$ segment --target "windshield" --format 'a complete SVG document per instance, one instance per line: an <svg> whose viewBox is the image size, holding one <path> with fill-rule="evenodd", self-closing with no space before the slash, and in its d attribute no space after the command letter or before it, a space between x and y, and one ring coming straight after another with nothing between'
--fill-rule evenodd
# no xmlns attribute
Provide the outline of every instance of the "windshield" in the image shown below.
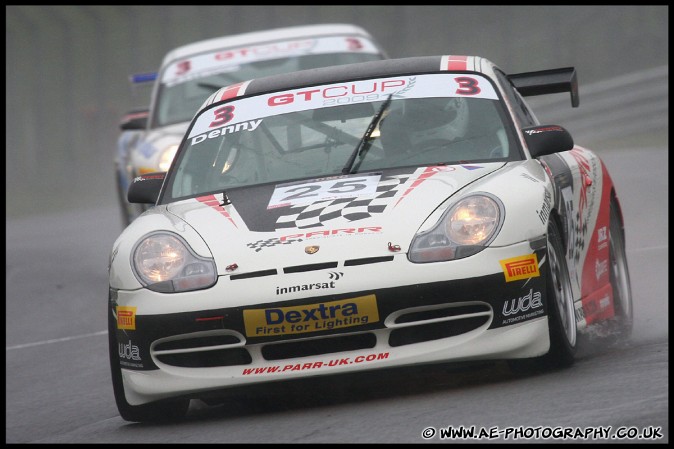
<svg viewBox="0 0 674 449"><path fill-rule="evenodd" d="M212 51L175 61L162 70L157 93L152 127L164 126L182 122L189 122L208 96L222 87L240 82L276 74L328 66L354 63L384 59L382 55L373 43L361 37L332 36L328 37L299 39L233 49Z"/></svg>
<svg viewBox="0 0 674 449"><path fill-rule="evenodd" d="M479 88L469 95L461 95L468 90L456 83L457 75L444 73L353 81L248 97L210 107L196 117L169 176L162 202L224 191L233 188L268 183L288 183L299 179L342 176L348 174L371 172L400 167L519 160L522 156L505 118L503 107L491 83L480 75L470 75Z"/></svg>

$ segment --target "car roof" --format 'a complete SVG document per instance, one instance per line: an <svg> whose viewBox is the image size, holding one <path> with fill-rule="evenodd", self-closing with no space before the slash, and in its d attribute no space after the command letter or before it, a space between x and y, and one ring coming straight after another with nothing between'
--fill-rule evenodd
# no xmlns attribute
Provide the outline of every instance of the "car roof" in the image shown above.
<svg viewBox="0 0 674 449"><path fill-rule="evenodd" d="M175 60L201 53L206 52L240 46L252 45L283 40L335 35L351 35L365 37L373 41L372 36L364 29L356 25L339 23L285 27L238 34L203 40L175 48L166 54L161 63L162 68Z"/></svg>
<svg viewBox="0 0 674 449"><path fill-rule="evenodd" d="M445 55L441 56L424 56L381 60L319 68L290 73L285 73L251 80L222 88L210 96L201 108L213 103L237 97L268 92L293 89L322 84L337 83L343 81L376 77L399 76L446 71L456 71L477 72L494 79L496 65L483 57L473 56Z"/></svg>

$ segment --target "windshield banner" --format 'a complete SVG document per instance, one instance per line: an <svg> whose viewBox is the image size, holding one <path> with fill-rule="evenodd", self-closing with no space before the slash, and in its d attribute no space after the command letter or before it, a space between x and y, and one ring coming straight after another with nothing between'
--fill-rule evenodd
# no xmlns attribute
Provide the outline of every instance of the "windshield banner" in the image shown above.
<svg viewBox="0 0 674 449"><path fill-rule="evenodd" d="M166 67L162 75L161 82L170 86L200 77L238 70L239 65L270 60L314 54L346 53L352 52L377 54L378 50L373 43L363 37L325 37L321 38L305 38L230 49L219 50L179 60Z"/></svg>
<svg viewBox="0 0 674 449"><path fill-rule="evenodd" d="M360 103L368 103L386 100L391 94L393 99L452 97L467 97L496 100L498 97L491 83L484 77L474 74L443 73L423 75L394 77L353 81L298 89L251 97L209 109L199 116L188 137L192 140L191 145L243 128L249 129L263 118L287 113ZM232 128L220 131L222 127Z"/></svg>

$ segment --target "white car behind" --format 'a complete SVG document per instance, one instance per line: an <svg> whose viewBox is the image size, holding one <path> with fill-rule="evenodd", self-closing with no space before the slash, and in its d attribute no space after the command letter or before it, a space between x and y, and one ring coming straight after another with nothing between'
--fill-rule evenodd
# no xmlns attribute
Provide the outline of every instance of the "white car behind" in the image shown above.
<svg viewBox="0 0 674 449"><path fill-rule="evenodd" d="M320 24L258 31L204 40L179 47L166 54L157 73L136 75L130 80L134 83L154 83L149 108L128 113L121 122L122 132L118 140L115 164L119 203L123 222L125 227L147 208L127 201L126 193L132 180L137 176L152 172L167 171L191 119L206 98L221 87L248 80L281 73L327 66L386 59L386 53L366 30L350 24Z"/></svg>

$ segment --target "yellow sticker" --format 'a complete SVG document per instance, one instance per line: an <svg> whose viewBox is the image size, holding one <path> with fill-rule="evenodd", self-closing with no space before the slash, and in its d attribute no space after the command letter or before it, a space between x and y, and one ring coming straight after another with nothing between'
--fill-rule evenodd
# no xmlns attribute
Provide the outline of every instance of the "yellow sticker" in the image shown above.
<svg viewBox="0 0 674 449"><path fill-rule="evenodd" d="M258 337L316 332L362 325L379 321L375 294L348 299L299 306L272 308L243 310L246 337Z"/></svg>
<svg viewBox="0 0 674 449"><path fill-rule="evenodd" d="M510 282L516 280L527 279L540 276L537 257L535 253L516 257L500 261L505 277L506 282Z"/></svg>
<svg viewBox="0 0 674 449"><path fill-rule="evenodd" d="M136 324L135 320L136 316L136 307L117 306L117 329L136 330Z"/></svg>

